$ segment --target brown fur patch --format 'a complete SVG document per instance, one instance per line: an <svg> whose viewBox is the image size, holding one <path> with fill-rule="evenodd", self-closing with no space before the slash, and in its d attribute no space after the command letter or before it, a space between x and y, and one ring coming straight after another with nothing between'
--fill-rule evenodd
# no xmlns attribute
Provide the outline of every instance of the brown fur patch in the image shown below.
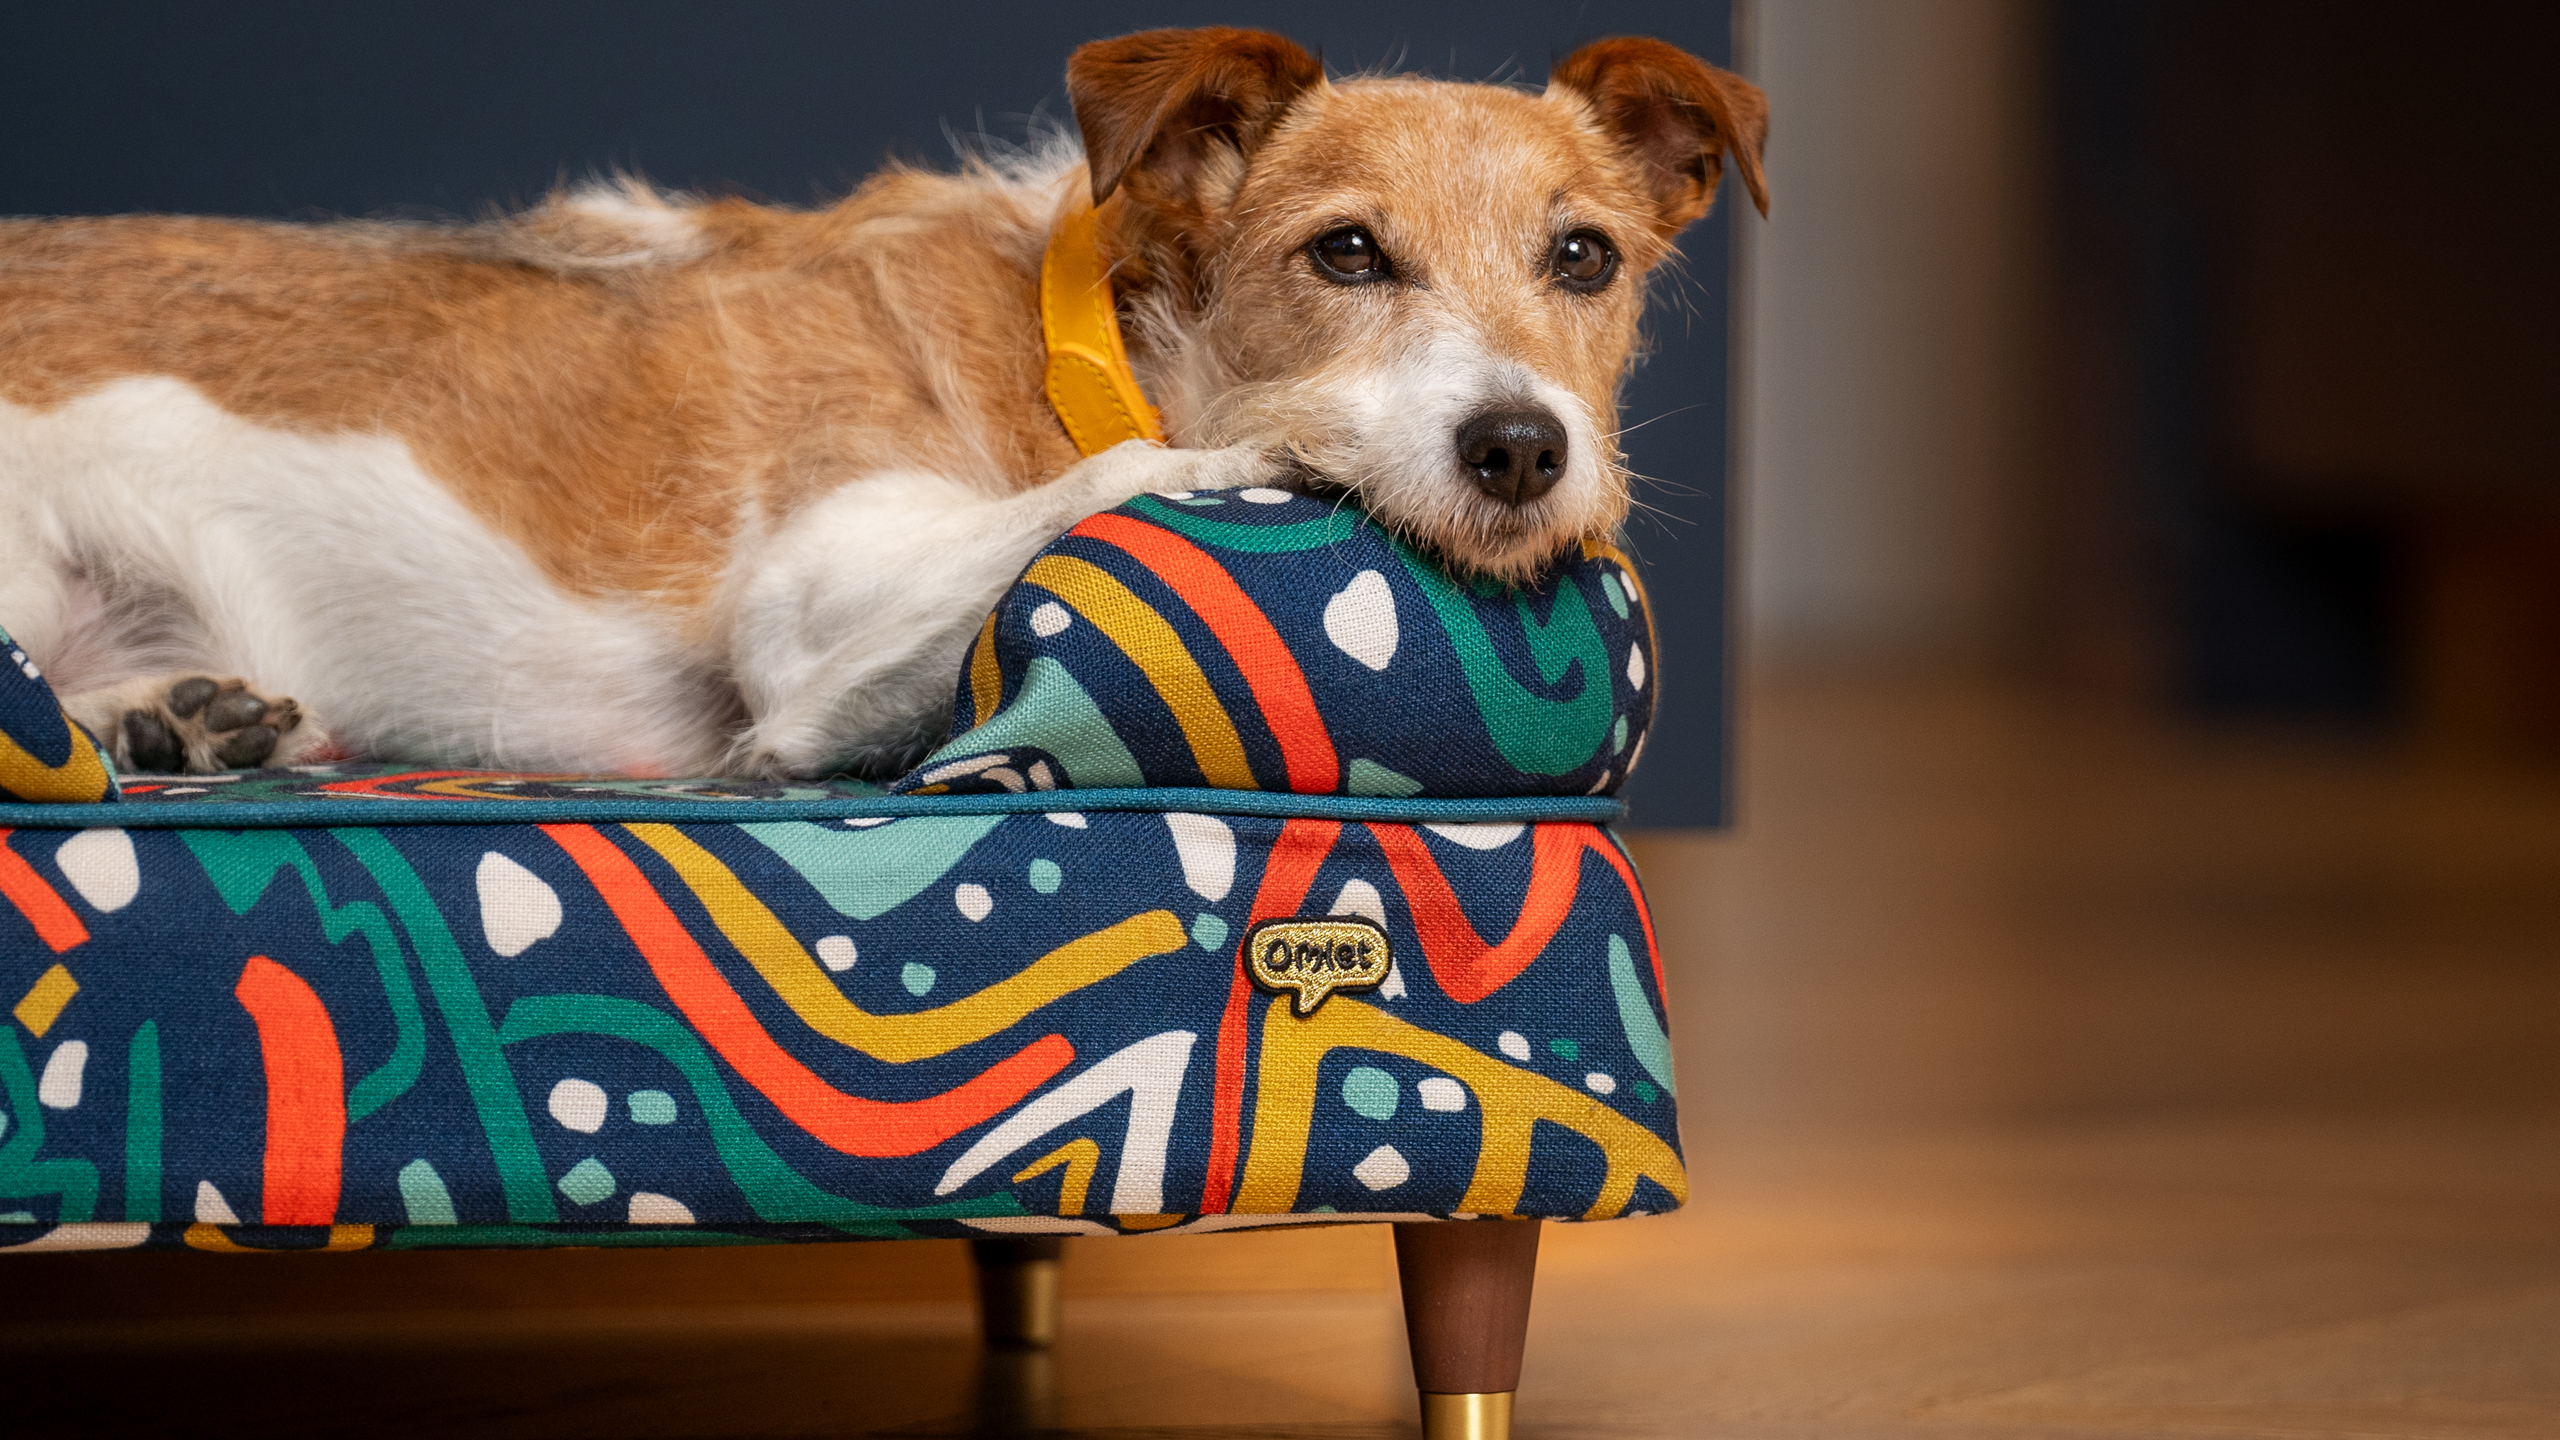
<svg viewBox="0 0 2560 1440"><path fill-rule="evenodd" d="M175 376L240 417L301 433L383 433L405 439L427 471L569 592L696 608L709 598L741 529L783 515L842 481L889 464L930 468L1001 491L1046 480L1078 458L1043 403L1035 269L1050 217L1047 206L986 176L888 172L833 209L804 214L727 201L680 211L700 233L693 258L619 265L614 223L559 202L519 218L453 231L349 222L321 227L170 217L0 222L0 399L47 408L128 376Z"/></svg>
<svg viewBox="0 0 2560 1440"><path fill-rule="evenodd" d="M1624 151L1636 160L1656 200L1665 234L1673 233L1707 213L1728 157L1737 168L1755 205L1765 217L1769 202L1760 159L1767 132L1767 103L1758 88L1663 41L1639 37L1618 37L1592 42L1556 64L1550 83L1582 96Z"/></svg>

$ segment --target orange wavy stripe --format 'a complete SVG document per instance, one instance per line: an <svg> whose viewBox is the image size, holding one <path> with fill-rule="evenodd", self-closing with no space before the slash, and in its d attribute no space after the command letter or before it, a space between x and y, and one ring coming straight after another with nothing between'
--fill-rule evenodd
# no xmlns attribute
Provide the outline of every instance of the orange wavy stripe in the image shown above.
<svg viewBox="0 0 2560 1440"><path fill-rule="evenodd" d="M1107 512L1088 518L1069 533L1107 542L1131 555L1167 584L1203 621L1235 660L1283 754L1291 788L1300 793L1333 794L1340 780L1340 763L1312 693L1291 651L1267 617L1213 558L1177 534L1124 515Z"/></svg>
<svg viewBox="0 0 2560 1440"><path fill-rule="evenodd" d="M0 828L0 896L5 896L27 919L40 939L57 954L86 941L90 932L57 892L5 843L12 831Z"/></svg>
<svg viewBox="0 0 2560 1440"><path fill-rule="evenodd" d="M249 958L233 992L256 1024L266 1081L266 1123L261 1218L268 1225L332 1225L341 1190L341 1163L346 1124L344 1073L339 1042L326 1007L305 980L265 955Z"/></svg>
<svg viewBox="0 0 2560 1440"><path fill-rule="evenodd" d="M1472 1003L1500 989L1530 964L1564 924L1578 891L1581 854L1590 842L1588 827L1574 822L1532 826L1532 870L1522 907L1510 932L1499 943L1489 943L1476 932L1420 834L1411 827L1373 824L1367 827L1387 857L1413 919L1428 965L1443 991L1462 1004Z"/></svg>
<svg viewBox="0 0 2560 1440"><path fill-rule="evenodd" d="M776 1043L631 860L593 828L579 825L544 825L539 827L568 853L596 888L686 1020L745 1080L811 1136L839 1152L869 1159L918 1154L1014 1105L1074 1061L1074 1048L1062 1035L1046 1035L949 1092L912 1101L891 1102L850 1095L831 1086Z"/></svg>

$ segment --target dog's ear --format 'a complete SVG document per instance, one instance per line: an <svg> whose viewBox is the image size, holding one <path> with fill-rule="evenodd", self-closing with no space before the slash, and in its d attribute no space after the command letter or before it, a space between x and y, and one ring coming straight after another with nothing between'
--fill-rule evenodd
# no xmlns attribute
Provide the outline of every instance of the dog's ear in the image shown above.
<svg viewBox="0 0 2560 1440"><path fill-rule="evenodd" d="M1067 73L1069 97L1083 135L1096 205L1143 170L1154 198L1194 197L1202 173L1222 149L1247 159L1292 100L1324 79L1321 64L1297 45L1274 33L1234 28L1160 29L1082 45L1070 57Z"/></svg>
<svg viewBox="0 0 2560 1440"><path fill-rule="evenodd" d="M1602 124L1642 162L1665 233L1674 232L1707 213L1729 156L1762 216L1768 214L1768 199L1760 161L1767 123L1766 99L1756 86L1662 41L1643 37L1596 40L1554 65L1549 87L1569 90L1590 104Z"/></svg>

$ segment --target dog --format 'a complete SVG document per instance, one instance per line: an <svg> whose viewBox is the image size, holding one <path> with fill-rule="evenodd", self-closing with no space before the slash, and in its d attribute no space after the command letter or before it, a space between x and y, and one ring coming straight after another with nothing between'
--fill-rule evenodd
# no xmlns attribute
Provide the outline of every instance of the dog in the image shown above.
<svg viewBox="0 0 2560 1440"><path fill-rule="evenodd" d="M1763 96L1748 83L1659 40L1599 40L1558 62L1544 91L1393 76L1332 79L1306 50L1273 33L1221 28L1141 32L1076 49L1066 75L1081 142L937 173L892 166L835 206L805 212L603 183L479 225L285 224L177 217L0 221L0 621L53 676L68 708L128 770L191 773L350 756L512 770L789 777L897 773L942 738L956 661L1007 583L1060 531L1138 494L1262 486L1347 493L1382 523L1461 568L1516 583L1578 538L1606 536L1628 510L1615 398L1637 344L1645 283L1734 166L1765 215ZM1133 373L1172 443L1136 439L1082 455L1045 394L1040 272L1052 236L1087 209Z"/></svg>

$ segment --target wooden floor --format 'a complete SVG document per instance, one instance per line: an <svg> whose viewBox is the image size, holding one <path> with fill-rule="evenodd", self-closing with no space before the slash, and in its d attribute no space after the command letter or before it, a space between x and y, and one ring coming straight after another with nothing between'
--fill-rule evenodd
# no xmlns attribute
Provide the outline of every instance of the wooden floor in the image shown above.
<svg viewBox="0 0 2560 1440"><path fill-rule="evenodd" d="M2070 1437L2560 1437L2560 779L2445 769L2279 736L2181 736L1978 688L1769 682L1751 709L1746 825L1733 839L1661 834L1638 842L1670 963L1696 1203L1678 1216L1548 1231L1519 1430L1530 1437ZM1388 1244L1375 1228L1312 1233L1077 1243L1068 1256L1068 1340L1050 1357L981 1357L970 1340L962 1255L943 1243L730 1253L8 1259L0 1268L0 1427L13 1434L760 1435L1408 1436L1413 1432Z"/></svg>

